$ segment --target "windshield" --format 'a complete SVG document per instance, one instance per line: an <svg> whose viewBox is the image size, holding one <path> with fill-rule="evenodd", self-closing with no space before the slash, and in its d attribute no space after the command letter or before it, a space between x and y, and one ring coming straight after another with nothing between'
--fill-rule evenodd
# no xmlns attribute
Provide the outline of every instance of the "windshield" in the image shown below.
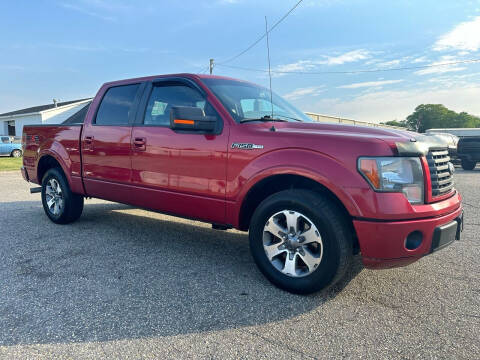
<svg viewBox="0 0 480 360"><path fill-rule="evenodd" d="M270 91L266 88L249 83L234 80L209 78L202 80L212 91L237 122L240 122L251 119L261 119L268 120L272 115L272 102L273 104L273 119L280 119L293 122L297 121L306 122L312 122L312 120L302 112L274 93L272 98L273 102L270 101Z"/></svg>

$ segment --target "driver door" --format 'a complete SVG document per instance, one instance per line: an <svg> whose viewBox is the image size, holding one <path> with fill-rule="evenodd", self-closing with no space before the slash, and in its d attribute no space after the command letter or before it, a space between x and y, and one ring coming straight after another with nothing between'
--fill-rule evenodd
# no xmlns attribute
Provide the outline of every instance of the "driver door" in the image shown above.
<svg viewBox="0 0 480 360"><path fill-rule="evenodd" d="M145 93L137 119L132 131L132 185L138 188L133 200L137 205L181 216L217 223L224 223L225 215L226 171L228 135L228 128L201 90L193 82L177 78L173 80L166 79L150 84ZM202 108L206 115L217 117L216 132L209 134L200 133L197 131L175 131L170 128L170 110L173 106L193 106Z"/></svg>

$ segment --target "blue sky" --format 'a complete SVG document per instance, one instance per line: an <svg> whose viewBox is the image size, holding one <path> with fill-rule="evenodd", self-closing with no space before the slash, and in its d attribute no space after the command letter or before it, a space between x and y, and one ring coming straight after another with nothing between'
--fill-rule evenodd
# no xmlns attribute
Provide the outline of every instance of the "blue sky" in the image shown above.
<svg viewBox="0 0 480 360"><path fill-rule="evenodd" d="M147 75L178 72L201 72L207 69L209 57L220 63L243 50L262 34L265 28L264 15L271 25L293 6L297 0L260 1L256 0L164 1L91 0L21 1L2 1L0 5L0 113L51 102L54 97L63 101L93 96L101 84L110 80ZM322 0L304 0L302 4L270 34L272 69L280 71L343 71L417 66L480 58L480 0L470 1L426 0L416 1ZM273 89L303 110L376 122L404 118L420 103L442 103L455 110L480 115L480 63L414 70L376 73L307 75L291 74L273 74ZM266 70L266 46L263 40L255 48L227 65ZM268 84L267 74L218 66L213 73L245 79L264 85Z"/></svg>

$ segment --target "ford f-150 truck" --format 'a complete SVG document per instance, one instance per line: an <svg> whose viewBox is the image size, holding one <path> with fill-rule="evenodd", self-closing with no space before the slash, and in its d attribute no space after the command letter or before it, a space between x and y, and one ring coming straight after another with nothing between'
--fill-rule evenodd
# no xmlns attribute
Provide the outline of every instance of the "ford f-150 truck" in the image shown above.
<svg viewBox="0 0 480 360"><path fill-rule="evenodd" d="M445 144L419 134L386 129L314 122L300 111L265 88L248 82L223 77L187 74L175 74L132 79L106 83L102 86L83 116L62 125L24 126L23 143L24 153L22 173L25 180L41 185L41 197L46 215L55 223L64 224L77 220L81 215L85 198L99 198L209 223L216 229L237 229L248 232L251 252L261 272L275 285L293 293L311 293L334 283L344 275L355 254L360 253L365 267L376 269L407 265L461 238L463 214L460 195L454 187L453 170Z"/></svg>

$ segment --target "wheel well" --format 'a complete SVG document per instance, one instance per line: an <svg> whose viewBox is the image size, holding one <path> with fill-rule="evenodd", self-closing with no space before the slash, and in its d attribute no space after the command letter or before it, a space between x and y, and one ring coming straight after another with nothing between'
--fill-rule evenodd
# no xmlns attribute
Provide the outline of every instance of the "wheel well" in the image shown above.
<svg viewBox="0 0 480 360"><path fill-rule="evenodd" d="M353 226L352 218L341 201L327 188L321 184L311 179L297 175L284 174L282 175L275 175L262 180L252 187L247 194L241 206L240 214L239 229L246 231L249 229L251 218L255 210L261 202L271 195L283 190L294 189L304 189L313 191L320 194L336 204L339 210L343 215L352 237L355 253L359 252L359 245L355 230Z"/></svg>
<svg viewBox="0 0 480 360"><path fill-rule="evenodd" d="M43 177L48 170L52 168L59 168L63 171L60 164L59 163L54 157L49 155L44 155L40 160L38 164L37 173L37 179L40 184L41 184Z"/></svg>

